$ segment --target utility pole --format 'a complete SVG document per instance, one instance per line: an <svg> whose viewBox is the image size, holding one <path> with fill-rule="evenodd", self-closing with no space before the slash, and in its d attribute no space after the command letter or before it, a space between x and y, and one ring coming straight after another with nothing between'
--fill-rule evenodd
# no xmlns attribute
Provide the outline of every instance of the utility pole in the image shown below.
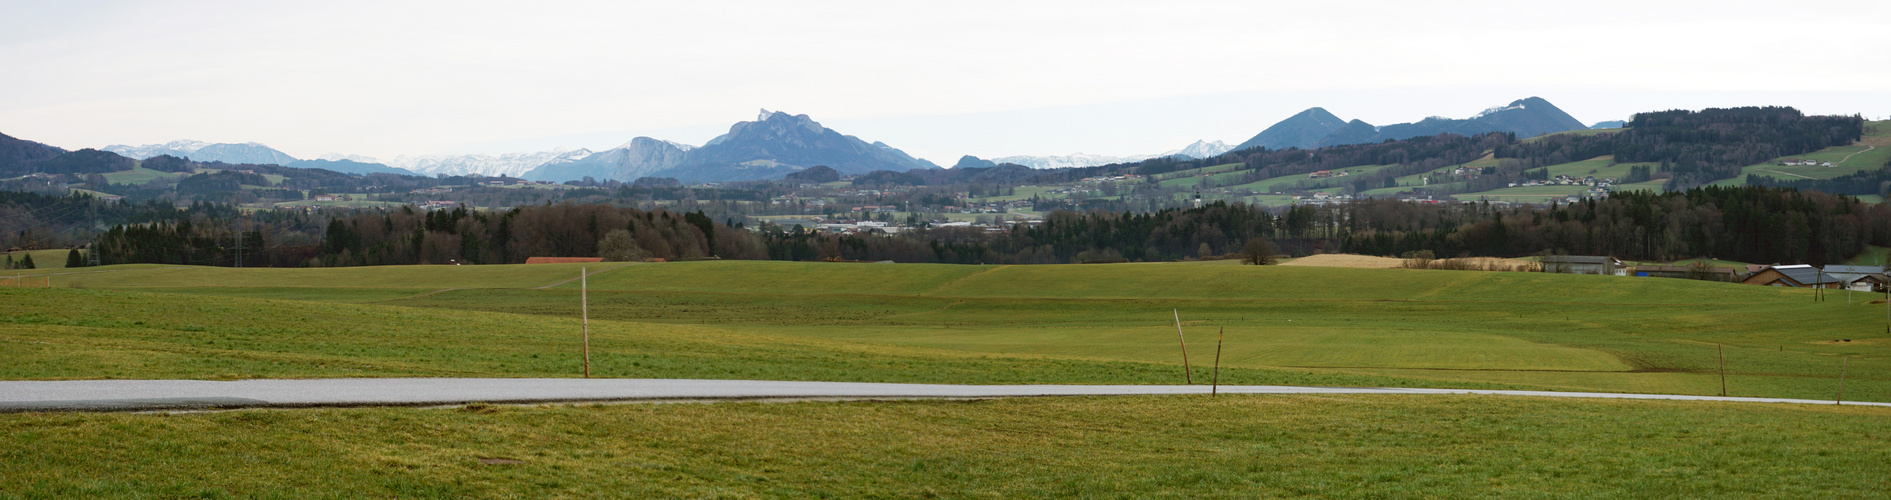
<svg viewBox="0 0 1891 500"><path fill-rule="evenodd" d="M588 327L588 271L581 267L581 309L583 334L584 378L590 378L590 357Z"/></svg>

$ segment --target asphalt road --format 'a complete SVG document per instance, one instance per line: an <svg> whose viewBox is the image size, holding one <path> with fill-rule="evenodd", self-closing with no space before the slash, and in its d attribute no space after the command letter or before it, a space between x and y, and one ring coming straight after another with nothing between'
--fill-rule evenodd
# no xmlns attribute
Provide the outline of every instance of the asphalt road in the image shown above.
<svg viewBox="0 0 1891 500"><path fill-rule="evenodd" d="M429 406L474 403L507 403L840 399L965 398L1069 396L1208 394L1208 385L967 385L676 379L360 378L356 379L270 379L231 381L145 380L0 381L0 412L63 411L138 411L278 407ZM1679 400L1833 405L1834 401L1677 395L1447 389L1266 386L1220 386L1220 392L1234 394L1472 394L1550 397ZM1891 406L1891 403L1845 402L1849 405Z"/></svg>

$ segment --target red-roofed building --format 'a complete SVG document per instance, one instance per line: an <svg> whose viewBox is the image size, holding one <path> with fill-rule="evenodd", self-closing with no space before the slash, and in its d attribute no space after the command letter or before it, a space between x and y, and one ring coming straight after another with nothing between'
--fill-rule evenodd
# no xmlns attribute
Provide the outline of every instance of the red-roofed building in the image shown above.
<svg viewBox="0 0 1891 500"><path fill-rule="evenodd" d="M530 257L525 263L530 264L576 263L595 263L604 261L602 257Z"/></svg>

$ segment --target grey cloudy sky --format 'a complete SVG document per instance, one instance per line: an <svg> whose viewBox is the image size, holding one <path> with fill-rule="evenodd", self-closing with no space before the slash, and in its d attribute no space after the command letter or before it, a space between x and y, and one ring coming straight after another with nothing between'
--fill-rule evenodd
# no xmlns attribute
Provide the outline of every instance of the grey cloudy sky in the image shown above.
<svg viewBox="0 0 1891 500"><path fill-rule="evenodd" d="M377 156L615 146L638 134L699 144L762 108L808 114L832 128L949 165L961 154L1137 154L1178 148L1196 139L1238 142L1300 109L1320 105L1344 118L1388 125L1435 115L1459 117L1530 95L1545 97L1585 122L1624 118L1638 110L1744 105L1794 105L1813 113L1891 115L1891 66L1875 42L1891 9L1887 1L1269 2L954 1L950 2L551 1L515 2L28 1L0 0L0 132L71 149L186 139L265 143L301 158L339 152Z"/></svg>

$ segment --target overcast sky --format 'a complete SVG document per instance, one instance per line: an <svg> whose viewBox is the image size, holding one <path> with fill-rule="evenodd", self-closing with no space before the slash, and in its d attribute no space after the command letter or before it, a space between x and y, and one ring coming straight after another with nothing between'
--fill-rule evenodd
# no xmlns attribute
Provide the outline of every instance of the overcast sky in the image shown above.
<svg viewBox="0 0 1891 500"><path fill-rule="evenodd" d="M1813 113L1891 116L1891 58L1877 45L1891 13L1889 1L1267 2L954 1L950 2L679 2L29 1L0 0L0 133L71 149L185 140L263 143L304 159L331 152L377 156L612 147L640 134L698 145L764 108L808 115L832 128L950 166L961 155L1156 153L1202 139L1237 143L1301 109L1319 105L1345 118L1387 125L1435 115L1462 117L1530 95L1544 97L1584 122L1626 118L1639 110L1747 105L1792 105Z"/></svg>

